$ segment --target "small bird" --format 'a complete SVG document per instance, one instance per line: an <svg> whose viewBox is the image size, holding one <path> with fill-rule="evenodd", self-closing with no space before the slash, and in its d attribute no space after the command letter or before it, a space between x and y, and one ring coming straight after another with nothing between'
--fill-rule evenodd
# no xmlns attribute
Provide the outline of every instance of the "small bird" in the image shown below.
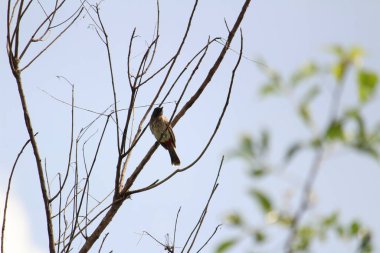
<svg viewBox="0 0 380 253"><path fill-rule="evenodd" d="M150 123L149 123L151 131L157 140L164 148L168 150L171 160L171 164L176 165L180 165L180 160L175 150L176 146L176 141L174 133L171 127L167 118L163 114L163 107L156 107L153 112L151 116Z"/></svg>

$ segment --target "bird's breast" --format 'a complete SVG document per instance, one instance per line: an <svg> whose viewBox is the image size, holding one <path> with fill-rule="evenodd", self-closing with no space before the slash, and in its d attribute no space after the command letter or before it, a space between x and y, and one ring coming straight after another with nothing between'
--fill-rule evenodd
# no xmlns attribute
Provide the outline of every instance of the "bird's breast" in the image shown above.
<svg viewBox="0 0 380 253"><path fill-rule="evenodd" d="M158 117L158 118L151 121L150 127L151 131L157 140L160 140L160 142L166 142L171 139L167 124L162 117Z"/></svg>

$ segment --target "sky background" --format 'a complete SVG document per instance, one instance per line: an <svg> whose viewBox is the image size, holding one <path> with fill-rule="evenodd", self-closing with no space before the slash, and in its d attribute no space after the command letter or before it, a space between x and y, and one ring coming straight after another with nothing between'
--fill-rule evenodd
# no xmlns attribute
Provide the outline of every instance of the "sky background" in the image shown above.
<svg viewBox="0 0 380 253"><path fill-rule="evenodd" d="M115 252L164 252L154 241L145 236L141 238L142 231L147 231L163 241L166 233L172 234L177 209L182 207L178 225L178 241L182 243L196 222L208 197L222 156L236 146L242 132L256 135L265 127L273 133L272 160L278 160L286 146L296 140L308 137L308 133L296 119L291 103L286 99L261 99L255 93L265 79L255 62L243 59L236 78L230 104L220 130L204 158L193 168L154 190L134 197L126 202L106 231L111 232L104 247ZM288 0L284 1L253 1L242 24L244 35L244 56L259 61L264 59L267 65L287 75L311 58L325 63L332 59L326 52L327 46L335 43L345 46L359 45L366 50L364 65L380 73L380 34L378 30L380 2L375 0L315 1ZM45 54L24 73L24 86L33 123L42 156L47 158L50 179L65 167L69 144L70 108L50 98L42 89L65 101L70 101L71 91L69 86L56 75L64 76L75 84L76 105L98 111L106 109L113 102L106 52L91 25L91 20L85 15ZM380 188L378 181L380 174L379 165L363 156L343 151L325 162L316 182L317 203L311 214L320 215L340 209L345 222L357 217L375 231L374 241L380 241L380 203L378 199ZM126 67L129 40L133 28L137 27L138 38L133 56L137 58L153 35L155 20L155 1L103 1L101 8L104 23L109 35L121 109L128 106L128 89ZM8 252L27 252L10 248L23 246L30 252L46 252L45 221L35 165L30 147L25 153L17 167L11 197L14 204L8 232ZM177 150L183 164L187 164L195 158L211 133L224 103L232 68L238 56L230 51L214 79L198 102L176 126ZM15 82L9 69L5 47L5 1L1 1L0 45L0 82L2 86L0 98L0 194L2 203L9 171L17 154L27 137ZM251 215L252 221L260 221L260 217L246 193L250 182L243 164L227 159L223 167L219 188L212 202L201 237L206 238L230 211L238 210ZM184 48L175 73L204 45L209 35L226 37L225 19L232 26L244 1L209 0L200 1L187 42ZM162 0L160 4L161 13L160 40L155 66L162 64L174 53L183 34L193 1ZM107 133L91 186L93 196L100 199L112 189L115 163L114 128L113 124ZM302 159L295 160L286 176L286 181L295 183L284 184L277 180L259 183L268 188L274 199L281 200L283 190L298 188L310 163L310 155L306 154ZM172 172L167 152L160 147L137 181L138 186L146 185ZM186 99L194 92L222 47L215 44L196 78L192 81ZM153 135L146 133L131 162L132 169L154 142ZM76 133L94 118L94 114L76 111ZM371 125L378 118L378 95L375 102L364 111ZM211 252L215 245L232 233L225 225L204 252ZM313 106L313 111L322 122L329 96ZM356 246L330 243L328 252L353 252ZM352 83L342 102L346 105L356 102ZM146 105L153 91L146 88L135 104ZM12 239L12 221L24 234L25 240ZM31 32L37 19L33 16L25 20L25 33ZM101 130L104 120L100 120L86 136ZM68 17L75 3L64 10L61 18ZM165 106L164 113L169 114L174 108L173 103ZM179 87L168 100L175 101L180 91ZM90 141L88 151L89 158L95 142ZM232 48L238 50L240 44L235 39ZM36 5L34 15L43 15ZM136 119L145 111L136 109ZM158 79L150 84L157 88Z"/></svg>

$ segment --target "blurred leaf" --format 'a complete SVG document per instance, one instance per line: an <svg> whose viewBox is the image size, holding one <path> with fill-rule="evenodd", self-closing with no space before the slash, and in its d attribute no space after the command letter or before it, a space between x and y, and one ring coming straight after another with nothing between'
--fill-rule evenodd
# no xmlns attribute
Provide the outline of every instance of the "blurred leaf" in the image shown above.
<svg viewBox="0 0 380 253"><path fill-rule="evenodd" d="M363 55L364 55L364 50L362 48L358 47L352 47L349 53L349 56L348 56L351 62L355 64L359 64Z"/></svg>
<svg viewBox="0 0 380 253"><path fill-rule="evenodd" d="M278 223L280 224L288 227L293 224L294 219L291 215L282 213L279 214Z"/></svg>
<svg viewBox="0 0 380 253"><path fill-rule="evenodd" d="M310 146L315 149L321 147L322 143L322 140L319 138L313 138L310 143Z"/></svg>
<svg viewBox="0 0 380 253"><path fill-rule="evenodd" d="M338 235L342 238L346 237L345 236L345 231L342 225L338 225L336 228L336 231Z"/></svg>
<svg viewBox="0 0 380 253"><path fill-rule="evenodd" d="M358 81L357 79L358 87L358 93L360 102L364 103L368 101L374 94L375 93L378 81L378 77L377 74L371 71L365 70L360 70L358 73Z"/></svg>
<svg viewBox="0 0 380 253"><path fill-rule="evenodd" d="M241 149L244 155L245 154L250 155L254 155L253 141L251 137L247 135L245 135L242 137L241 144Z"/></svg>
<svg viewBox="0 0 380 253"><path fill-rule="evenodd" d="M346 61L339 61L339 62L333 65L332 69L332 73L339 84L341 80L342 81L345 74L348 66Z"/></svg>
<svg viewBox="0 0 380 253"><path fill-rule="evenodd" d="M232 157L244 158L245 159L250 159L255 156L255 147L253 140L250 135L246 134L245 134L241 136L240 139L239 147L231 151L229 155Z"/></svg>
<svg viewBox="0 0 380 253"><path fill-rule="evenodd" d="M251 191L251 195L255 198L263 212L266 213L270 212L272 209L272 205L270 200L268 196L263 192L256 189L252 189Z"/></svg>
<svg viewBox="0 0 380 253"><path fill-rule="evenodd" d="M307 91L305 95L302 99L303 103L309 103L320 93L320 89L317 85L313 86Z"/></svg>
<svg viewBox="0 0 380 253"><path fill-rule="evenodd" d="M311 63L306 64L303 66L298 70L297 70L291 78L291 82L294 86L298 84L302 81L313 76L313 75L317 73L318 69L318 66L314 63L311 62Z"/></svg>
<svg viewBox="0 0 380 253"><path fill-rule="evenodd" d="M325 136L327 140L344 140L345 138L342 126L342 123L339 121L335 121L331 123L326 132Z"/></svg>
<svg viewBox="0 0 380 253"><path fill-rule="evenodd" d="M358 108L351 108L347 110L344 115L344 120L350 119L354 120L357 126L357 130L356 137L357 140L362 140L366 139L366 135L365 124L360 112Z"/></svg>
<svg viewBox="0 0 380 253"><path fill-rule="evenodd" d="M315 234L315 229L313 227L309 226L302 226L299 231L299 235L306 238L310 238L314 236Z"/></svg>
<svg viewBox="0 0 380 253"><path fill-rule="evenodd" d="M311 100L315 99L320 92L320 90L318 86L313 86L308 90L302 99L302 100L298 108L298 111L301 117L306 124L310 124L311 122L311 118L309 108L309 104L313 101Z"/></svg>
<svg viewBox="0 0 380 253"><path fill-rule="evenodd" d="M256 168L252 168L250 171L250 175L254 177L261 177L265 175L266 175L266 174L269 170L266 168L262 167L258 167Z"/></svg>
<svg viewBox="0 0 380 253"><path fill-rule="evenodd" d="M325 217L322 221L322 225L326 227L330 227L334 225L336 225L336 224L338 220L338 214L339 213L335 212L330 215Z"/></svg>
<svg viewBox="0 0 380 253"><path fill-rule="evenodd" d="M259 93L264 96L276 94L279 94L281 91L281 81L282 83L281 77L277 72L267 67L265 68L261 68L268 79L268 82L266 83L260 88Z"/></svg>
<svg viewBox="0 0 380 253"><path fill-rule="evenodd" d="M361 226L358 221L353 221L350 225L349 229L350 233L351 236L355 236L358 235L359 231Z"/></svg>
<svg viewBox="0 0 380 253"><path fill-rule="evenodd" d="M281 87L279 83L277 82L271 82L264 85L260 88L259 93L264 96L276 94L280 93L281 89Z"/></svg>
<svg viewBox="0 0 380 253"><path fill-rule="evenodd" d="M307 104L300 104L300 106L298 108L298 112L301 118L304 122L304 123L309 124L311 123L311 118L309 108Z"/></svg>
<svg viewBox="0 0 380 253"><path fill-rule="evenodd" d="M236 213L233 213L231 214L226 217L226 220L230 223L234 225L241 225L243 223L242 219L240 215Z"/></svg>
<svg viewBox="0 0 380 253"><path fill-rule="evenodd" d="M287 149L285 157L285 161L288 162L289 162L296 154L297 153L303 148L303 144L298 142L293 144Z"/></svg>
<svg viewBox="0 0 380 253"><path fill-rule="evenodd" d="M269 132L267 130L263 130L261 133L261 153L266 153L264 152L268 151L269 146L270 138Z"/></svg>
<svg viewBox="0 0 380 253"><path fill-rule="evenodd" d="M342 57L344 57L345 53L346 55L345 51L342 46L338 45L334 45L329 47L329 51L330 51L337 56L341 58Z"/></svg>
<svg viewBox="0 0 380 253"><path fill-rule="evenodd" d="M373 130L370 134L369 137L369 141L372 143L376 144L380 144L380 122L377 124L376 124Z"/></svg>
<svg viewBox="0 0 380 253"><path fill-rule="evenodd" d="M255 230L253 234L254 238L257 243L261 243L265 242L266 238L266 237L265 233L261 230Z"/></svg>
<svg viewBox="0 0 380 253"><path fill-rule="evenodd" d="M371 156L373 158L377 160L378 158L379 160L379 153L376 148L369 143L365 141L361 141L356 143L352 146L356 149L366 154Z"/></svg>
<svg viewBox="0 0 380 253"><path fill-rule="evenodd" d="M367 232L363 235L361 242L360 241L359 252L362 253L371 253L372 251L372 238L371 233Z"/></svg>
<svg viewBox="0 0 380 253"><path fill-rule="evenodd" d="M316 232L313 227L309 226L302 226L298 231L296 240L295 247L296 250L305 251L309 249L312 239L316 236Z"/></svg>
<svg viewBox="0 0 380 253"><path fill-rule="evenodd" d="M225 252L233 247L238 241L237 239L230 239L228 240L227 240L223 242L217 247L216 252L217 253L221 253Z"/></svg>

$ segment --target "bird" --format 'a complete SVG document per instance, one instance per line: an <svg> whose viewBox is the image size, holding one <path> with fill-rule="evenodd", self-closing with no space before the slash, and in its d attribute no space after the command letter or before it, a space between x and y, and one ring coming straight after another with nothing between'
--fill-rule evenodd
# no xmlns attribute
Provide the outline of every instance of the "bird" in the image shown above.
<svg viewBox="0 0 380 253"><path fill-rule="evenodd" d="M171 165L180 165L180 160L175 150L176 146L176 139L172 128L167 118L163 114L163 107L156 107L152 113L151 118L149 123L150 129L152 133L156 139L164 148L168 150L171 160Z"/></svg>

